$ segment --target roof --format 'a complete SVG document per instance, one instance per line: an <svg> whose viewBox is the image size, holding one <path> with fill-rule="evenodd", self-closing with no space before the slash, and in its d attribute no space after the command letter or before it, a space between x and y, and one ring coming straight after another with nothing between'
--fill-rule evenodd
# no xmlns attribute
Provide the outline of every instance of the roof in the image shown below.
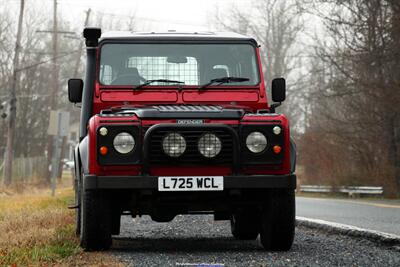
<svg viewBox="0 0 400 267"><path fill-rule="evenodd" d="M257 44L254 38L240 34L232 32L178 32L174 31L162 32L141 32L119 31L113 31L107 32L101 35L100 41L109 40L173 40L187 40L194 41L198 40L217 41L249 41Z"/></svg>

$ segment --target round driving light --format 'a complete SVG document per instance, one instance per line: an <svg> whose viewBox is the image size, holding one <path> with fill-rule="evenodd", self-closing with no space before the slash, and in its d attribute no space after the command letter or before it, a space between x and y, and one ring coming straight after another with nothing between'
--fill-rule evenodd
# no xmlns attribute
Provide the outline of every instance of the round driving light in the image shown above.
<svg viewBox="0 0 400 267"><path fill-rule="evenodd" d="M267 141L267 137L266 139L265 135L260 132L253 132L249 134L246 139L246 145L249 150L254 153L259 153L265 150L266 147L268 142Z"/></svg>
<svg viewBox="0 0 400 267"><path fill-rule="evenodd" d="M101 127L99 130L100 135L105 136L107 135L108 131L106 127Z"/></svg>
<svg viewBox="0 0 400 267"><path fill-rule="evenodd" d="M186 149L186 142L183 136L178 133L173 132L166 135L163 139L162 144L165 155L166 154L171 157L178 157L182 155Z"/></svg>
<svg viewBox="0 0 400 267"><path fill-rule="evenodd" d="M219 138L215 135L211 133L206 133L208 134L205 134L199 139L198 146L199 151L203 156L208 158L212 158L216 156L220 153L221 149L221 142Z"/></svg>
<svg viewBox="0 0 400 267"><path fill-rule="evenodd" d="M281 132L281 128L279 126L275 126L274 128L273 126L273 132L275 135L279 135Z"/></svg>
<svg viewBox="0 0 400 267"><path fill-rule="evenodd" d="M113 141L114 149L118 152L122 154L126 154L132 151L135 145L135 141L134 137L130 134L126 132L122 132L118 134L117 134L114 139Z"/></svg>

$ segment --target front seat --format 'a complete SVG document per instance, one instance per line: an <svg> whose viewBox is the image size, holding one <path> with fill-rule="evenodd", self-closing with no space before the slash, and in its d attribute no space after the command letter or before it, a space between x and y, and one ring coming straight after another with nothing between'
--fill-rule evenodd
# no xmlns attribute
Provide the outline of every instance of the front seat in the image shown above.
<svg viewBox="0 0 400 267"><path fill-rule="evenodd" d="M122 68L118 76L112 81L112 85L139 85L141 81L146 80L142 77L141 77L136 67L132 67L132 68Z"/></svg>
<svg viewBox="0 0 400 267"><path fill-rule="evenodd" d="M208 81L211 81L212 79L216 79L228 77L228 74L225 69L217 68L213 69L212 68L209 74L209 78Z"/></svg>

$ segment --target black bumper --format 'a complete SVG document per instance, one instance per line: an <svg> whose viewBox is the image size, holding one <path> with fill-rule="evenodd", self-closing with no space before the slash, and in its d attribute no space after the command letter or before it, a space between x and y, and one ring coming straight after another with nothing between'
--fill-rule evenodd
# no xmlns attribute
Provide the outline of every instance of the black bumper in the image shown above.
<svg viewBox="0 0 400 267"><path fill-rule="evenodd" d="M89 190L98 189L158 189L158 176L106 176L84 175L84 187ZM296 174L291 174L289 175L262 175L230 176L224 176L224 189L256 189L279 188L296 189Z"/></svg>

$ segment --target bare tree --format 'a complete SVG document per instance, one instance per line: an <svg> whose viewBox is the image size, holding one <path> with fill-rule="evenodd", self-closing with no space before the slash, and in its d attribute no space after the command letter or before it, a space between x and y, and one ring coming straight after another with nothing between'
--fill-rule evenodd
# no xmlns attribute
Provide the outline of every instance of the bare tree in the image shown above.
<svg viewBox="0 0 400 267"><path fill-rule="evenodd" d="M345 158L341 165L347 174L347 183L358 181L381 183L393 194L400 189L399 142L399 118L400 110L399 105L400 97L398 93L400 85L399 79L400 57L398 49L394 49L399 43L399 27L400 5L399 1L376 0L370 1L362 0L352 1L313 1L318 14L323 18L328 40L320 43L315 52L322 66L323 77L313 90L314 99L309 128L307 134L314 135L318 132L328 134L334 148L331 153L337 153L341 158ZM323 14L318 11L318 5L328 3L329 14ZM305 154L310 152L305 145ZM332 161L331 166L339 163Z"/></svg>
<svg viewBox="0 0 400 267"><path fill-rule="evenodd" d="M21 46L22 27L24 12L24 0L21 0L20 5L17 34L15 46L15 50L13 62L13 73L11 82L10 87L10 108L9 110L10 112L8 120L8 126L7 143L5 156L4 167L4 183L6 186L10 185L12 177L12 166L14 143L15 130L16 110L16 100L17 102L16 93L16 89L18 82L19 54L20 56Z"/></svg>
<svg viewBox="0 0 400 267"><path fill-rule="evenodd" d="M289 115L293 124L301 123L300 116L302 116L302 98L304 93L303 78L296 69L301 67L299 59L303 53L300 44L299 35L304 29L303 12L295 0L263 0L252 2L248 10L244 10L234 5L231 10L222 12L217 8L214 16L213 23L217 29L232 31L251 36L255 38L261 46L261 58L263 62L263 68L265 84L269 89L272 79L278 77L285 77L288 81L288 102L281 108L285 114Z"/></svg>
<svg viewBox="0 0 400 267"><path fill-rule="evenodd" d="M214 23L218 28L237 32L255 37L262 47L262 59L265 65L264 74L266 83L268 86L274 77L288 76L293 67L294 57L299 52L294 50L299 32L303 30L304 26L301 17L300 11L295 1L287 0L282 1L274 0L262 0L253 2L249 11L243 11L239 8L234 6L229 12L227 16L225 11L222 16L217 10Z"/></svg>

